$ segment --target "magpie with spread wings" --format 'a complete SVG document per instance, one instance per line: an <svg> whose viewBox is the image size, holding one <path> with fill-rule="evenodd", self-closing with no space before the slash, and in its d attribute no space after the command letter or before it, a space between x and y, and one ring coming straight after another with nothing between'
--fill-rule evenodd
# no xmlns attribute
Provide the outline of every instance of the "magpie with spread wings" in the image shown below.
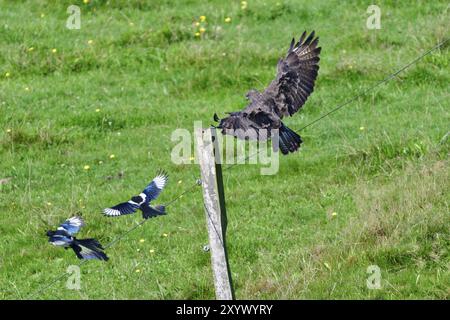
<svg viewBox="0 0 450 320"><path fill-rule="evenodd" d="M88 239L77 239L73 236L85 225L81 217L77 216L70 218L61 224L55 231L51 230L47 231L47 235L50 243L56 246L64 247L66 249L71 247L79 259L97 259L106 261L109 259L103 251L104 249L100 243L95 239L92 238Z"/></svg>
<svg viewBox="0 0 450 320"><path fill-rule="evenodd" d="M154 207L150 206L150 202L156 199L162 191L167 183L168 179L168 175L164 171L160 171L157 175L138 196L133 196L129 201L121 203L117 205L103 210L104 215L113 217L118 216L135 213L138 209L142 211L143 217L145 219L151 218L160 215L164 215L166 214L164 206L160 205Z"/></svg>
<svg viewBox="0 0 450 320"><path fill-rule="evenodd" d="M220 121L218 126L224 134L231 135L240 139L265 140L275 137L275 133L278 132L278 143L272 143L274 150L280 149L284 155L298 150L302 141L300 136L282 123L283 116L291 116L301 108L313 91L319 68L319 56L321 51L314 30L308 37L306 31L301 36L296 44L293 38L285 58L278 61L276 77L262 93L252 88L246 96L250 103L242 111L229 113L228 117L220 119L214 114L214 121Z"/></svg>

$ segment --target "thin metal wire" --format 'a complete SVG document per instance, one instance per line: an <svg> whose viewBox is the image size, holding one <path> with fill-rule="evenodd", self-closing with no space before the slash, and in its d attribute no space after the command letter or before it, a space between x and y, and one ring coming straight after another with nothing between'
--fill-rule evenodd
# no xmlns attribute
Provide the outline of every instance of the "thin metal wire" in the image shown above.
<svg viewBox="0 0 450 320"><path fill-rule="evenodd" d="M296 131L301 131L310 126L314 124L333 113L337 111L359 98L365 95L369 92L381 85L389 81L408 68L419 61L426 56L443 45L450 40L449 38L439 43L416 58L395 72L391 74L385 78L379 81L374 85L364 90L355 96L323 115L306 125Z"/></svg>
<svg viewBox="0 0 450 320"><path fill-rule="evenodd" d="M116 243L121 240L129 234L145 223L151 219L144 219L136 225L126 231L115 238L103 247L105 249L110 248ZM28 300L31 299L52 286L57 282L69 275L66 272L57 277L48 284L38 289L38 290L27 297ZM188 188L177 196L165 204L164 206L167 207L180 199L186 194L193 191L195 186L199 186L198 179L195 184ZM89 260L83 260L75 266L79 267Z"/></svg>
<svg viewBox="0 0 450 320"><path fill-rule="evenodd" d="M248 160L254 156L258 155L262 150L259 151L253 154L248 156L243 159L244 163ZM230 165L223 169L225 170L222 171L225 171L234 167L239 164L240 161L235 161L237 162Z"/></svg>
<svg viewBox="0 0 450 320"><path fill-rule="evenodd" d="M166 207L170 205L178 200L197 186L201 185L198 183L199 179L197 179L195 184L194 184L183 192L173 199L166 204L165 205Z"/></svg>
<svg viewBox="0 0 450 320"><path fill-rule="evenodd" d="M222 248L226 249L225 248L224 243L222 238L223 236L224 235L220 235L216 227L216 225L212 219L211 215L208 209L204 203L205 212L206 210L207 214L207 215L210 221L213 226L215 232L220 241Z"/></svg>
<svg viewBox="0 0 450 320"><path fill-rule="evenodd" d="M308 127L313 125L328 116L336 112L381 85L386 83L411 66L416 63L435 50L442 46L450 40L450 38L441 42L425 52L395 72L368 88L359 93L350 99L339 105L330 111L309 123L296 131L301 131ZM129 234L149 220L150 219L145 219L114 239L104 247L105 249L109 248ZM197 182L170 201L165 205L166 207L181 199L186 194L193 191L194 187L199 185L198 180ZM28 300L50 287L63 278L67 276L67 273L64 273L42 288L33 294L29 296ZM223 247L222 237L219 234L206 206L205 207L207 214ZM261 152L261 151L248 156L244 160L244 162ZM239 163L235 163L225 168L224 171L230 169ZM77 266L81 266L89 260L83 260Z"/></svg>
<svg viewBox="0 0 450 320"><path fill-rule="evenodd" d="M389 74L388 76L383 79L379 81L374 85L370 87L365 89L359 93L338 106L299 129L294 131L302 131L308 127L313 125L321 120L326 117L334 113L353 102L359 98L383 84L388 82L402 72L419 61L432 52L437 49L441 47L450 40L448 37L447 39L439 43L433 47L426 51L416 58L393 73ZM259 154L262 150L257 152L244 158L244 163L249 159ZM230 169L240 163L237 162L230 165L224 169L224 171Z"/></svg>
<svg viewBox="0 0 450 320"><path fill-rule="evenodd" d="M142 225L150 219L144 219L139 223L125 232L114 239L104 247L106 249L110 247L120 240L133 231ZM200 185L196 182L195 184L188 188L173 199L166 203L164 206L167 207L169 206L180 199L186 194L193 191L194 187Z"/></svg>
<svg viewBox="0 0 450 320"><path fill-rule="evenodd" d="M55 283L68 276L68 273L62 273L61 275L57 277L48 284L45 286L38 288L38 290L30 295L25 299L30 300L41 293L49 288L55 284ZM81 262L76 265L77 266L79 267L88 261L89 260L82 260Z"/></svg>

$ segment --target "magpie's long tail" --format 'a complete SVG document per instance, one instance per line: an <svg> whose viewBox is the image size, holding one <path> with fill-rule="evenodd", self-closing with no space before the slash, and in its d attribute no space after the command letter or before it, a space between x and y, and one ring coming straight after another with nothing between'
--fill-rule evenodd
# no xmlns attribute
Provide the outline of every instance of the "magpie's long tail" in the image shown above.
<svg viewBox="0 0 450 320"><path fill-rule="evenodd" d="M300 136L292 130L283 124L282 124L279 130L279 149L281 150L282 154L287 155L288 153L297 151L300 147L301 143L303 142Z"/></svg>
<svg viewBox="0 0 450 320"><path fill-rule="evenodd" d="M142 207L143 218L146 219L147 219L161 215L166 215L165 206L161 205L159 205L154 207L150 206L147 206L143 208Z"/></svg>
<svg viewBox="0 0 450 320"><path fill-rule="evenodd" d="M103 252L104 249L100 243L95 239L91 238L89 239L75 239L71 245L72 248L79 259L97 259L106 261L110 258Z"/></svg>

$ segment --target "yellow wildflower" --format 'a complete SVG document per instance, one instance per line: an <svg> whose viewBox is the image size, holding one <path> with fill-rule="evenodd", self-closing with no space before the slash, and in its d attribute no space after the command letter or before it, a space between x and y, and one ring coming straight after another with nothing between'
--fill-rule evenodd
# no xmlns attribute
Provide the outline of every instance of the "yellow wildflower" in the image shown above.
<svg viewBox="0 0 450 320"><path fill-rule="evenodd" d="M112 153L110 156L110 159L114 159L115 157L114 153L113 155Z"/></svg>
<svg viewBox="0 0 450 320"><path fill-rule="evenodd" d="M30 47L29 49L28 47L28 52L34 51L34 47Z"/></svg>
<svg viewBox="0 0 450 320"><path fill-rule="evenodd" d="M197 37L201 36L200 35L200 32L196 32L195 35Z"/></svg>
<svg viewBox="0 0 450 320"><path fill-rule="evenodd" d="M55 49L54 47L51 51L53 52L51 53L56 53L57 51L56 47Z"/></svg>
<svg viewBox="0 0 450 320"><path fill-rule="evenodd" d="M232 18L229 17L225 18L225 22L228 23L232 22L231 21L231 19Z"/></svg>
<svg viewBox="0 0 450 320"><path fill-rule="evenodd" d="M358 129L360 129L362 131L366 128L362 126Z"/></svg>
<svg viewBox="0 0 450 320"><path fill-rule="evenodd" d="M10 77L10 72L6 72L5 75L5 77Z"/></svg>
<svg viewBox="0 0 450 320"><path fill-rule="evenodd" d="M200 33L204 33L206 30L206 29L202 27L199 29Z"/></svg>
<svg viewBox="0 0 450 320"><path fill-rule="evenodd" d="M241 1L241 9L243 10L247 9L247 1Z"/></svg>
<svg viewBox="0 0 450 320"><path fill-rule="evenodd" d="M206 20L206 16L202 15L201 17L200 15L200 22L205 22Z"/></svg>
<svg viewBox="0 0 450 320"><path fill-rule="evenodd" d="M141 243L145 242L145 239L140 239L139 242Z"/></svg>
<svg viewBox="0 0 450 320"><path fill-rule="evenodd" d="M93 44L93 40L89 39L91 40L88 40L88 44L90 45Z"/></svg>
<svg viewBox="0 0 450 320"><path fill-rule="evenodd" d="M89 165L85 165L84 168L84 170L89 170L90 168L90 166Z"/></svg>

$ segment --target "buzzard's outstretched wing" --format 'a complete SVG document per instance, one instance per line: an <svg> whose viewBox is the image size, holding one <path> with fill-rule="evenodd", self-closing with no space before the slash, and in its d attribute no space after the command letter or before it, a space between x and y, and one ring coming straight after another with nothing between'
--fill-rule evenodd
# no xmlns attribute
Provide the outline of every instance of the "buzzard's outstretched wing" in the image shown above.
<svg viewBox="0 0 450 320"><path fill-rule="evenodd" d="M286 57L278 62L277 71L277 76L262 94L264 100L269 101L273 101L274 110L281 119L284 116L291 116L302 107L314 89L314 86L318 73L321 48L317 47L319 38L314 38L315 34L314 30L306 39L306 30L301 36L297 44L293 38Z"/></svg>

